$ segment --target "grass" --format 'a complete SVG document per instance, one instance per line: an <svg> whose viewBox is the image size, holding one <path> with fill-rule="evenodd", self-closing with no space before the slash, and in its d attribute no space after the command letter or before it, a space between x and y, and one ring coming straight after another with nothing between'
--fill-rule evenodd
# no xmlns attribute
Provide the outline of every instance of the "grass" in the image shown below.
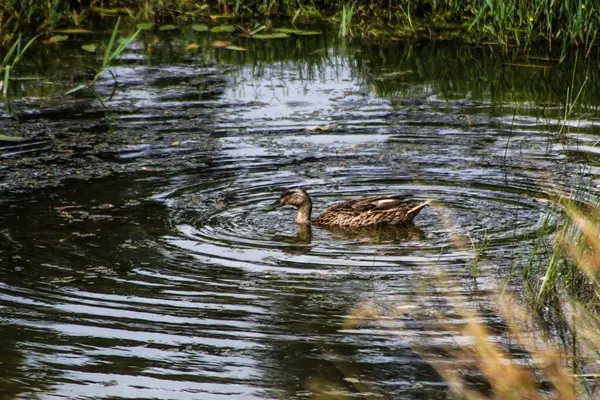
<svg viewBox="0 0 600 400"><path fill-rule="evenodd" d="M451 391L451 398L472 399L597 399L600 394L600 221L600 201L587 180L575 182L570 193L558 193L552 177L548 176L540 185L540 191L547 194L553 205L536 232L528 257L522 265L512 268L512 277L496 280L497 291L490 295L491 290L466 292L456 287L456 277L453 273L435 269L431 277L423 278L422 298L431 297L437 299L436 294L441 293L447 304L424 311L421 303L410 308L405 304L388 304L376 307L367 302L358 304L347 317L343 328L356 329L364 324L395 327L390 321L397 317L418 320L430 331L437 332L436 338L443 337L443 343L434 349L417 343L412 348L438 372ZM561 90L563 103L555 136L567 141L571 122L584 107L580 104L588 85L587 74L581 72L576 55L574 66L568 76L568 83ZM450 238L454 248L474 254L465 267L475 282L481 274L479 267L488 263L486 256L487 237L475 243L457 232ZM438 218L442 226L455 224L445 219L442 205ZM488 285L494 274L484 276ZM515 245L522 245L524 240L520 237ZM522 272L521 276L514 276L514 271Z"/></svg>
<svg viewBox="0 0 600 400"><path fill-rule="evenodd" d="M341 13L341 19L339 31L339 35L342 37L345 37L351 34L350 28L355 12L355 3L350 4L350 2L346 3L348 4L344 4Z"/></svg>
<svg viewBox="0 0 600 400"><path fill-rule="evenodd" d="M2 79L0 82L0 88L2 96L5 100L7 98L9 87L9 82L11 71L15 69L19 61L23 56L26 51L37 38L39 35L31 39L22 47L22 38L20 34L19 36L11 46L0 64L0 70L2 73Z"/></svg>
<svg viewBox="0 0 600 400"><path fill-rule="evenodd" d="M130 35L120 42L118 46L114 49L120 22L120 16L115 25L111 36L105 50L101 67L88 84L82 84L68 91L66 94L71 94L83 89L88 88L94 92L99 100L104 104L101 98L94 90L94 86L99 78L106 72L109 72L117 85L117 79L110 69L115 61L123 52L135 39L141 30L138 29L136 32Z"/></svg>
<svg viewBox="0 0 600 400"><path fill-rule="evenodd" d="M276 16L288 16L295 22L305 18L319 17L339 14L340 34L344 36L356 33L363 35L401 35L437 37L441 31L454 31L455 35L469 41L492 40L506 47L515 46L526 48L545 42L550 49L559 45L565 55L567 50L574 47L586 49L587 54L597 43L600 20L596 17L600 11L600 6L593 1L573 0L556 1L552 0L416 0L404 2L396 2L380 0L357 0L351 3L343 0L326 0L316 3L312 0L227 0L209 1L200 4L192 0L177 0L170 2L159 0L146 0L139 2L124 0L112 0L108 9L107 3L93 0L86 6L76 1L61 2L57 0L4 0L0 5L0 36L4 46L18 36L18 32L33 30L33 34L48 33L60 26L78 26L106 16L126 15L138 21L162 22L166 20L180 22L218 16L259 18L266 19Z"/></svg>
<svg viewBox="0 0 600 400"><path fill-rule="evenodd" d="M437 332L431 344L420 344L416 340L411 348L432 366L448 386L451 398L476 400L491 399L539 399L556 398L566 400L598 398L600 388L597 384L600 373L600 318L597 311L600 304L600 208L596 205L582 208L581 198L566 201L556 200L562 211L559 220L547 219L546 228L555 220L559 228L549 248L552 261L541 281L534 273L528 277L529 284L536 289L533 297L519 297L519 286L509 286L497 281L498 290L494 294L487 289L483 294L485 305L479 305L482 300L456 288L456 281L452 275L441 270L423 278L422 297L436 299L436 293L446 294L446 305L428 308L420 304L400 303L375 305L369 301L359 303L346 317L342 328L355 330L364 325L386 327L393 333L398 327L392 321L397 318L421 321L428 332ZM549 308L555 314L560 314L561 328L569 332L566 340L548 327L548 319L538 319L538 311ZM473 250L469 240L458 232L452 235L452 245L463 251ZM444 217L443 205L438 205L440 224L450 223ZM478 250L476 257L479 264L487 261ZM548 229L539 235L547 238ZM483 310L478 312L473 305Z"/></svg>

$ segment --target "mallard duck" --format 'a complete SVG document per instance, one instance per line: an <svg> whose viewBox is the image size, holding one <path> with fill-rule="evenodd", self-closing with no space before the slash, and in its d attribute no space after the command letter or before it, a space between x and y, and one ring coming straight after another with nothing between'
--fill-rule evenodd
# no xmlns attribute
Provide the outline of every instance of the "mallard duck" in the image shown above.
<svg viewBox="0 0 600 400"><path fill-rule="evenodd" d="M419 212L426 206L430 204L431 200L427 200L420 203L408 202L408 196L398 195L386 195L375 197L353 199L337 203L327 209L316 219L311 220L312 202L308 193L303 188L292 188L284 191L273 207L292 205L298 208L296 223L303 224L355 227L379 225L402 225L410 223Z"/></svg>

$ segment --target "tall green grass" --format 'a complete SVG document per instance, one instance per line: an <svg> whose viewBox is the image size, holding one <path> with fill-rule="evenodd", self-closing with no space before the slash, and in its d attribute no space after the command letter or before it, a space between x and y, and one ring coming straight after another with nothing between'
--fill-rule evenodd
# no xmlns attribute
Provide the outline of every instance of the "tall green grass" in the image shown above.
<svg viewBox="0 0 600 400"><path fill-rule="evenodd" d="M288 16L296 22L302 18L340 14L340 33L347 35L352 29L359 34L380 34L386 31L390 34L398 33L429 37L440 31L451 30L467 40L493 40L505 46L527 47L543 42L550 48L558 46L565 52L568 48L577 47L589 50L597 44L600 27L600 4L595 1L573 0L416 0L395 2L390 0L357 0L351 3L346 0L253 0L211 0L201 3L190 0L144 0L140 2L125 0L114 0L109 3L113 9L139 20L163 20L188 21L218 14L240 17L270 18L274 16ZM98 6L107 7L106 3L95 0L86 5L74 0L63 2L56 0L3 0L0 5L0 40L12 39L19 30L33 29L39 32L50 31L58 26L81 23L82 15L92 18L97 17Z"/></svg>
<svg viewBox="0 0 600 400"><path fill-rule="evenodd" d="M351 33L350 28L351 23L355 13L355 7L356 3L352 3L348 2L349 3L343 5L341 13L341 19L339 33L341 37L346 37Z"/></svg>
<svg viewBox="0 0 600 400"><path fill-rule="evenodd" d="M94 86L99 78L106 72L109 72L113 78L116 85L117 79L110 69L116 60L122 53L135 39L140 32L139 29L135 32L122 40L115 49L115 45L121 18L119 17L115 25L111 36L105 50L101 68L94 76L90 82L86 84L82 84L68 91L66 94L71 94L85 88L92 90L92 91L103 104L102 98L94 91Z"/></svg>
<svg viewBox="0 0 600 400"><path fill-rule="evenodd" d="M600 23L598 16L600 5L594 1L572 0L531 0L527 1L511 0L483 0L479 6L472 4L471 9L473 17L470 23L470 28L489 34L501 43L507 45L511 42L528 45L535 42L546 41L551 49L554 42L559 42L564 49L568 46L581 46L589 49L596 44Z"/></svg>
<svg viewBox="0 0 600 400"><path fill-rule="evenodd" d="M26 51L39 35L31 39L22 47L22 37L19 35L7 52L0 64L0 72L2 72L2 78L0 86L2 97L6 98L8 94L9 82L11 72L16 66Z"/></svg>

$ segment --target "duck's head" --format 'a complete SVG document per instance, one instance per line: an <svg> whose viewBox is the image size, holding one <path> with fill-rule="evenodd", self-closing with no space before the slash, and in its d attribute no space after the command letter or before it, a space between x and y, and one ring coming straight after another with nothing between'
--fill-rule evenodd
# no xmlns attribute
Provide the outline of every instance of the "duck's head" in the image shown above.
<svg viewBox="0 0 600 400"><path fill-rule="evenodd" d="M284 191L278 199L266 209L269 210L273 210L279 207L287 205L291 205L299 208L303 205L311 202L310 196L308 194L304 189L298 188L291 188Z"/></svg>
<svg viewBox="0 0 600 400"><path fill-rule="evenodd" d="M299 188L292 188L284 191L279 198L266 210L269 211L282 206L293 206L298 208L298 215L296 215L296 224L310 224L310 214L312 210L312 202L306 190Z"/></svg>
<svg viewBox="0 0 600 400"><path fill-rule="evenodd" d="M298 214L296 220L297 223L310 223L310 216L312 208L312 203L309 195L304 189L298 188L291 188L286 190L281 194L280 198L273 203L267 210L272 210L281 206L290 205L294 206L298 208Z"/></svg>
<svg viewBox="0 0 600 400"><path fill-rule="evenodd" d="M293 205L291 206L300 207L309 202L310 202L310 198L308 194L304 189L300 188L291 188L284 191L281 195L277 203L278 206Z"/></svg>

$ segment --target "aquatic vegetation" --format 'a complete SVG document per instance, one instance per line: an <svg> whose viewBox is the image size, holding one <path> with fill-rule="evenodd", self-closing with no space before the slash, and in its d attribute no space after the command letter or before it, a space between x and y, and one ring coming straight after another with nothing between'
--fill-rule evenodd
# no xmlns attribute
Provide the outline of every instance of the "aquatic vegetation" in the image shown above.
<svg viewBox="0 0 600 400"><path fill-rule="evenodd" d="M600 319L597 312L600 301L600 250L600 205L581 208L581 199L567 202L562 208L565 213L555 220L559 227L553 242L548 243L548 229L552 219L546 220L539 236L551 247L551 262L541 267L543 245L537 244L524 271L529 286L525 294L525 304L519 294L521 287L510 282L497 282L497 291L486 291L486 299L493 295L493 323L486 314L490 310L473 308L478 302L475 292L460 294L452 282L452 273L433 267L431 276L423 276L419 292L430 293L433 298L444 293L453 293L444 305L425 311L422 304L400 303L383 305L368 301L359 302L344 320L343 329L359 329L363 326L389 326L392 335L397 332L389 321L405 318L418 320L434 331L446 331L445 343L454 343L441 347L444 357L419 344L413 345L413 349L432 365L448 385L454 396L466 399L515 399L526 398L595 399L598 395L597 379L600 373ZM451 242L459 249L469 252L470 239L456 232ZM475 244L477 262L483 264L489 262L481 251L485 244ZM539 268L546 273L541 277L532 269Z"/></svg>
<svg viewBox="0 0 600 400"><path fill-rule="evenodd" d="M71 94L85 88L90 88L93 92L93 88L96 82L104 73L108 71L116 82L116 78L109 68L113 65L114 62L133 41L141 31L140 29L122 40L117 47L113 50L118 32L119 22L120 24L120 17L116 23L111 36L105 50L101 68L94 76L88 84L82 84L68 91L66 94ZM102 101L98 95L97 97Z"/></svg>
<svg viewBox="0 0 600 400"><path fill-rule="evenodd" d="M355 13L355 7L356 3L352 3L348 2L347 4L344 4L341 13L341 19L339 31L340 36L345 37L349 35L351 31L350 30L350 26Z"/></svg>
<svg viewBox="0 0 600 400"><path fill-rule="evenodd" d="M90 97L59 99L60 107L38 109L22 131L16 118L3 121L8 134L23 132L24 143L2 143L4 155L1 174L14 185L79 178L59 190L5 201L2 293L5 344L1 376L16 387L83 399L94 383L109 396L118 397L127 386L132 396L143 397L149 388L165 399L209 389L218 379L224 393L246 388L282 393L278 397L339 397L408 398L407 392L424 386L423 395L409 398L444 397L447 386L464 397L538 398L539 388L564 399L586 387L578 381L597 372L580 367L579 355L599 358L584 348L566 354L537 315L549 308L562 310L579 344L593 348L595 323L584 291L594 287L576 265L593 264L593 245L580 257L568 240L555 241L565 221L559 209L541 228L535 222L550 206L537 200L551 191L536 184L544 171L568 170L579 162L544 150L546 134L551 147L563 145L575 124L560 117L577 118L581 101L594 106L594 73L586 83L586 68L565 72L567 62L512 53L503 56L500 46L461 46L454 43L384 43L345 41L334 31L304 38L296 27L270 30L290 36L271 42L249 38L266 30L266 25L247 24L234 33L206 31L225 22L218 19L199 31L184 23L174 32L151 31L138 35L136 44L111 61L123 33L109 32L95 54L80 49L87 37L27 50L41 69L23 69L22 93L34 97L33 85L50 82L63 93L75 71L91 80L101 67L127 60L114 101L119 107L114 119ZM320 204L387 191L415 191L439 199L459 218L449 228L438 220L438 207L426 208L417 220L423 232L391 228L294 230L291 215L263 215L262 206L279 185L308 184L321 192ZM499 298L494 308L490 280L507 276L507 258L514 247L528 253L530 237L541 237L538 256L531 260L530 290L518 300L538 301L541 312L521 311L514 298ZM372 299L389 311L410 310L396 319L377 311L351 314L346 320L362 318L367 330L341 322L358 299ZM125 371L117 385L105 379L134 351L142 368ZM447 273L420 292L419 283L441 270ZM516 258L512 282L523 283L521 257ZM594 138L594 112L580 130ZM557 251L555 266L542 257L541 250ZM22 350L26 339L24 356L13 361L5 354ZM161 368L161 379L137 385ZM448 239L453 228L463 234L462 241ZM584 300L575 302L563 282ZM159 391L165 386L180 388L181 392ZM182 379L182 366L195 376ZM110 85L109 68L100 83ZM584 232L573 223L568 233ZM92 76L80 73L94 64ZM116 175L98 182L90 177ZM547 126L539 116L553 116ZM425 372L433 364L440 374ZM339 387L327 381L341 377ZM220 357L206 360L207 351ZM88 373L82 386L80 371Z"/></svg>
<svg viewBox="0 0 600 400"><path fill-rule="evenodd" d="M23 46L21 46L22 38L20 34L19 36L9 49L7 53L0 64L0 72L2 72L2 79L0 82L0 90L2 95L5 99L8 93L10 75L12 70L14 69L26 51L39 35L31 39Z"/></svg>
<svg viewBox="0 0 600 400"><path fill-rule="evenodd" d="M88 22L98 15L107 17L126 16L137 21L170 21L180 23L210 18L214 20L243 17L268 18L275 16L285 16L291 18L293 24L301 18L321 18L325 16L340 15L333 19L339 26L340 35L344 37L352 33L368 36L405 35L423 37L451 36L469 41L492 39L507 47L514 44L528 49L535 43L547 42L550 50L557 45L562 48L563 54L571 47L583 47L588 52L595 46L600 28L600 20L596 17L600 9L596 3L577 0L556 1L536 0L521 2L514 0L468 0L459 2L455 0L418 0L396 4L392 2L384 3L365 0L355 1L329 0L316 5L305 0L283 0L255 1L223 0L201 4L187 0L168 2L156 0L147 0L136 6L124 1L112 1L110 7L101 7L93 1L90 6L76 2L68 2L32 0L6 0L0 7L0 33L5 45L19 30L32 29L42 32L50 32L63 24L80 25ZM172 29L174 24L169 23L158 29Z"/></svg>

